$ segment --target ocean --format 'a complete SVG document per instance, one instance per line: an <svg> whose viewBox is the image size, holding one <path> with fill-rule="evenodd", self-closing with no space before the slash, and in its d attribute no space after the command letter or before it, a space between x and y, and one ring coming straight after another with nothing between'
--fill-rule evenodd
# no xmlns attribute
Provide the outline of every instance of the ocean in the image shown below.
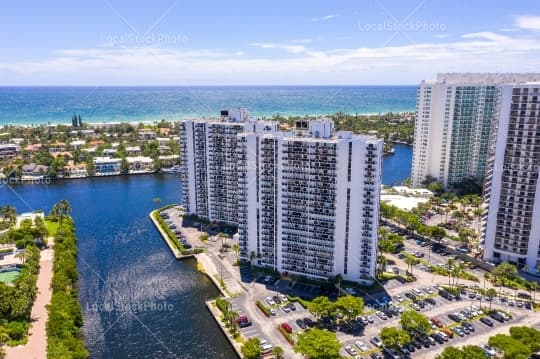
<svg viewBox="0 0 540 359"><path fill-rule="evenodd" d="M80 114L84 122L138 122L155 121L163 119L170 120L216 116L219 110L242 107L247 109L253 117L270 117L276 115L322 115L340 112L352 114L374 114L388 112L403 112L414 111L416 98L416 86L249 86L215 87L0 87L0 125L15 124L21 125L70 123L73 113Z"/></svg>

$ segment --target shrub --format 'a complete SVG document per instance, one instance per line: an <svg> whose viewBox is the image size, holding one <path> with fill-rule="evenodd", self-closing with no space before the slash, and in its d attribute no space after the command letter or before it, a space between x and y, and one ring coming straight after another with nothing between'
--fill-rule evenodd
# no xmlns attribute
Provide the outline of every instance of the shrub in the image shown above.
<svg viewBox="0 0 540 359"><path fill-rule="evenodd" d="M266 307L262 302L258 301L257 300L256 304L259 309L268 317L270 317L270 312L269 308Z"/></svg>

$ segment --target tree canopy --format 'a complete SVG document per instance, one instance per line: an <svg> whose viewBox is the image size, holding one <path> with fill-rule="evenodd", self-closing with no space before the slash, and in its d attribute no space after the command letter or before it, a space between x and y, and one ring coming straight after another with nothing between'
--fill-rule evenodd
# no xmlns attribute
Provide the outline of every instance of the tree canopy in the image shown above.
<svg viewBox="0 0 540 359"><path fill-rule="evenodd" d="M299 334L298 337L298 342L294 348L295 352L302 354L312 359L335 359L340 358L339 352L341 348L341 343L337 340L336 333L315 328L314 328L310 330Z"/></svg>
<svg viewBox="0 0 540 359"><path fill-rule="evenodd" d="M416 311L412 310L407 310L409 311L404 311L401 315L400 319L400 323L403 329L407 330L407 331L418 328L426 332L430 330L431 326L428 318L424 315Z"/></svg>
<svg viewBox="0 0 540 359"><path fill-rule="evenodd" d="M382 341L385 346L396 347L400 345L403 345L409 342L411 338L407 332L401 329L394 327L383 327L380 333L380 336Z"/></svg>
<svg viewBox="0 0 540 359"><path fill-rule="evenodd" d="M245 359L258 359L261 353L260 342L258 338L249 338L244 344L241 349L242 354L243 354Z"/></svg>
<svg viewBox="0 0 540 359"><path fill-rule="evenodd" d="M445 348L443 352L436 357L438 359L485 359L486 355L480 347L472 345L466 345L465 347L459 348L451 346Z"/></svg>

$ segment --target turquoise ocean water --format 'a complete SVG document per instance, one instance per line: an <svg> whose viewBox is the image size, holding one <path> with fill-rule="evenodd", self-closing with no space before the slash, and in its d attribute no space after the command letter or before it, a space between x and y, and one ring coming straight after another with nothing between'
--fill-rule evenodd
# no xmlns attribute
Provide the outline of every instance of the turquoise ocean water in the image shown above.
<svg viewBox="0 0 540 359"><path fill-rule="evenodd" d="M220 109L246 107L252 116L295 115L320 115L340 112L356 114L415 111L416 86L257 86L241 87L0 87L0 125L9 124L19 124L70 123L73 113L81 114L85 122L174 120L189 117L215 116Z"/></svg>

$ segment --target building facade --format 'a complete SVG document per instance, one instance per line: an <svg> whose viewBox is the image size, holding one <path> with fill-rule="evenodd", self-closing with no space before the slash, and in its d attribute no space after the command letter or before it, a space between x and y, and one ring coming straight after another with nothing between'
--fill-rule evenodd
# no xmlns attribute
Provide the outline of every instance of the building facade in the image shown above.
<svg viewBox="0 0 540 359"><path fill-rule="evenodd" d="M333 122L325 119L299 125L299 130L287 133L279 132L240 134L238 142L239 224L240 258L286 273L317 279L328 279L339 274L345 279L357 282L371 283L375 274L381 174L381 161L383 141L372 137L354 135L349 132L334 133Z"/></svg>
<svg viewBox="0 0 540 359"><path fill-rule="evenodd" d="M412 171L411 180L413 187L419 187L429 178L442 182L445 188L452 188L470 180L480 185L485 177L487 155L489 148L489 138L495 116L499 111L498 107L502 84L516 84L540 80L540 74L488 74L453 73L451 74L439 74L436 81L423 81L418 88L417 98Z"/></svg>
<svg viewBox="0 0 540 359"><path fill-rule="evenodd" d="M488 167L484 188L485 201L488 210L485 218L484 245L484 258L495 263L508 261L535 273L539 272L540 242L540 181L538 181L540 164L540 82L531 84L505 85L500 87L501 96L498 101L499 110L495 118L495 124L491 134Z"/></svg>

